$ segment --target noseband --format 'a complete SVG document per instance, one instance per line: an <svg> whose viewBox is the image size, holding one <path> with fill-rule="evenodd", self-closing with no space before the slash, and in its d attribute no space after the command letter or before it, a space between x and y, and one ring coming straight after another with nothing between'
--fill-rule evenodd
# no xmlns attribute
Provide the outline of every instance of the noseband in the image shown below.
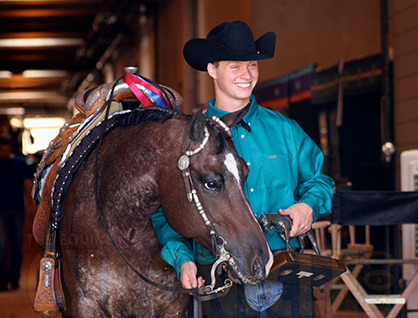
<svg viewBox="0 0 418 318"><path fill-rule="evenodd" d="M204 130L204 136L202 141L196 149L192 150L186 150L181 156L178 161L178 168L182 173L185 185L187 198L189 202L194 201L196 207L206 226L208 227L211 239L213 250L217 259L211 269L211 284L203 287L203 292L201 289L198 293L209 294L218 293L232 286L232 282L229 278L224 281L224 286L214 289L215 283L216 283L215 272L218 266L219 265L225 262L229 262L231 257L224 247L226 243L223 237L219 236L212 223L208 218L200 201L197 191L194 187L190 172L190 158L203 150L207 143L210 135L207 127L205 125ZM229 127L217 117L213 115L212 119L217 125L221 126L226 133L231 137L232 137Z"/></svg>

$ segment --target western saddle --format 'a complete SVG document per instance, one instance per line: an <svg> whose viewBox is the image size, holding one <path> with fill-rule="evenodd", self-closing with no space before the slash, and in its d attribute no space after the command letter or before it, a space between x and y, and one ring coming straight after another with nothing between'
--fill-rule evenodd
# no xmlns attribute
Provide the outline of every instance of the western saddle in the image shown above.
<svg viewBox="0 0 418 318"><path fill-rule="evenodd" d="M32 194L38 206L32 227L35 240L45 249L44 256L41 260L38 286L34 302L34 311L46 314L65 310L65 301L61 283L60 256L56 245L57 228L51 225L52 213L52 198L55 184L62 165L89 131L104 120L105 116L136 107L160 106L176 111L181 109L183 99L176 91L168 87L155 83L144 77L135 75L137 68L125 68L126 74L114 82L97 86L89 89L78 95L75 102L75 107L78 113L61 128L58 135L51 141L48 147L44 152L35 174Z"/></svg>

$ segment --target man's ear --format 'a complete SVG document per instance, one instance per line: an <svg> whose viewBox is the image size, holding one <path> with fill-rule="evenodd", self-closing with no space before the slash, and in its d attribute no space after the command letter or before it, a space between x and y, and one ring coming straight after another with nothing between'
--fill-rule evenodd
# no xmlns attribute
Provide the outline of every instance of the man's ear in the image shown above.
<svg viewBox="0 0 418 318"><path fill-rule="evenodd" d="M210 63L208 63L207 67L207 71L210 76L214 79L216 79L216 68L214 64Z"/></svg>

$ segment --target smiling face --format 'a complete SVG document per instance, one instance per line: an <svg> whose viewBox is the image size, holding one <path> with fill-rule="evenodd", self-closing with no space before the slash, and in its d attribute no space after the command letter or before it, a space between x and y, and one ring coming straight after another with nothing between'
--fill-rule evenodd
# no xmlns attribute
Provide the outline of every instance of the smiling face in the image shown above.
<svg viewBox="0 0 418 318"><path fill-rule="evenodd" d="M209 62L208 67L208 73L214 80L215 93L216 97L215 106L220 109L231 112L241 109L249 103L252 92L257 82L259 74L257 61L221 61L214 64Z"/></svg>

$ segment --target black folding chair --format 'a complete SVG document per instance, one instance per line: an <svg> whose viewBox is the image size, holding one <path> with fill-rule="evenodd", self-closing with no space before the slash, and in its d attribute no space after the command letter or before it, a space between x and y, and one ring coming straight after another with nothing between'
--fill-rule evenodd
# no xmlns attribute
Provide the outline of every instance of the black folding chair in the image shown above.
<svg viewBox="0 0 418 318"><path fill-rule="evenodd" d="M348 289L353 295L368 316L372 318L383 318L383 315L375 304L394 304L386 318L395 318L398 314L418 284L418 270L415 274L404 290L401 295L369 295L360 283L357 277L363 265L375 265L418 264L418 259L370 259L373 247L367 240L368 235L367 230L369 226L386 226L402 224L414 224L418 223L418 192L386 192L352 191L337 191L334 196L333 203L333 210L331 218L332 247L334 257L341 257L345 265L356 265L352 271L349 270L340 276L347 288L341 290L342 296L338 295L332 306L332 314L335 314ZM364 245L367 247L362 251L362 256L356 259L352 258L351 261L344 260L340 251L338 236L338 226L350 226L352 237L354 232L354 226L366 226L366 241ZM354 242L354 247L357 248L361 245Z"/></svg>

